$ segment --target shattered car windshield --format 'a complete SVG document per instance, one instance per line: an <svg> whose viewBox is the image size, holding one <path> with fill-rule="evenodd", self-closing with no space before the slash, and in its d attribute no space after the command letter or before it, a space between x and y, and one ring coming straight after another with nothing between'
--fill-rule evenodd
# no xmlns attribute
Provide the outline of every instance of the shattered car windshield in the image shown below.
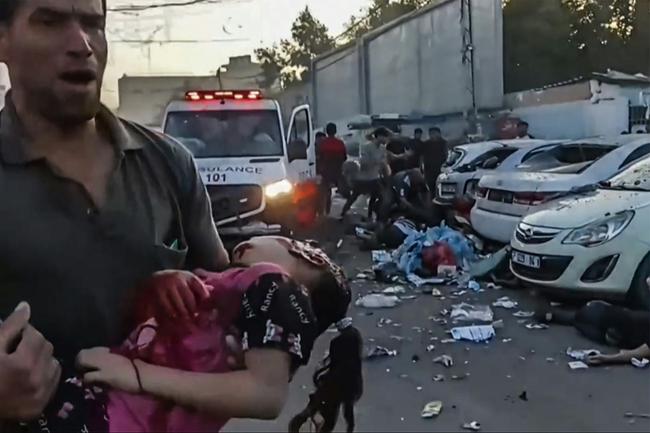
<svg viewBox="0 0 650 433"><path fill-rule="evenodd" d="M638 162L634 164L622 172L615 176L608 182L604 185L604 188L617 189L626 189L635 190L650 191L650 160L646 159Z"/></svg>

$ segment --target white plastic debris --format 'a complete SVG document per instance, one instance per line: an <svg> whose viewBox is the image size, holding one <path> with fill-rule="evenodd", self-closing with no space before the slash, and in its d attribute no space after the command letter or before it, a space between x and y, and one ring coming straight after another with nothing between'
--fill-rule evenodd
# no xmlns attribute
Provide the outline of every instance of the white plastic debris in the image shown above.
<svg viewBox="0 0 650 433"><path fill-rule="evenodd" d="M440 364L447 368L449 368L453 366L453 358L447 355L443 355L438 357L433 360L434 363Z"/></svg>
<svg viewBox="0 0 650 433"><path fill-rule="evenodd" d="M371 278L371 276L365 273L360 273L355 276L355 280L370 280Z"/></svg>
<svg viewBox="0 0 650 433"><path fill-rule="evenodd" d="M407 280L412 284L418 288L427 285L437 285L444 284L446 280L443 278L422 278L415 274L411 274L406 275Z"/></svg>
<svg viewBox="0 0 650 433"><path fill-rule="evenodd" d="M643 358L644 359L633 358L631 361L632 365L637 368L641 368L641 369L645 368L650 364L650 360Z"/></svg>
<svg viewBox="0 0 650 433"><path fill-rule="evenodd" d="M544 330L549 329L549 326L545 324L541 324L537 323L533 324L534 323L530 323L526 325L526 328L530 330Z"/></svg>
<svg viewBox="0 0 650 433"><path fill-rule="evenodd" d="M435 350L435 345L428 345L426 349L427 352L431 352Z"/></svg>
<svg viewBox="0 0 650 433"><path fill-rule="evenodd" d="M599 350L593 349L576 350L569 347L566 351L566 355L575 360L580 361L587 361L590 357L600 355L602 354Z"/></svg>
<svg viewBox="0 0 650 433"><path fill-rule="evenodd" d="M358 299L354 304L358 307L373 309L388 308L393 308L400 303L400 299L395 296L389 296L382 294L369 294Z"/></svg>
<svg viewBox="0 0 650 433"><path fill-rule="evenodd" d="M502 297L493 303L492 306L507 309L513 309L517 307L518 303L514 301L507 297Z"/></svg>
<svg viewBox="0 0 650 433"><path fill-rule="evenodd" d="M588 365L581 361L576 361L572 362L569 362L568 364L571 369L571 370L575 370L588 369L589 367Z"/></svg>
<svg viewBox="0 0 650 433"><path fill-rule="evenodd" d="M493 322L494 315L490 307L486 305L474 305L463 303L457 305L453 305L450 318L455 321L459 321L472 322L472 321L489 322Z"/></svg>
<svg viewBox="0 0 650 433"><path fill-rule="evenodd" d="M340 239L337 243L336 248L339 249L340 249L343 244L343 239Z"/></svg>
<svg viewBox="0 0 650 433"><path fill-rule="evenodd" d="M445 339L441 340L442 345L443 344L449 344L458 342L454 339Z"/></svg>
<svg viewBox="0 0 650 433"><path fill-rule="evenodd" d="M392 257L390 253L388 251L384 250L374 250L376 251L372 251L372 261L376 264L382 264L387 263L392 261Z"/></svg>
<svg viewBox="0 0 650 433"><path fill-rule="evenodd" d="M421 413L421 417L425 419L430 419L438 416L441 412L444 404L440 401L434 401L426 404Z"/></svg>
<svg viewBox="0 0 650 433"><path fill-rule="evenodd" d="M406 292L406 288L402 286L395 286L391 287L388 287L381 292L385 295L396 295L405 294Z"/></svg>
<svg viewBox="0 0 650 433"><path fill-rule="evenodd" d="M391 350L381 346L376 346L369 351L366 356L366 359L372 359L384 357L394 357L398 354L397 350Z"/></svg>
<svg viewBox="0 0 650 433"><path fill-rule="evenodd" d="M436 289L434 288L431 293L432 296L437 297L442 297L442 292L438 289Z"/></svg>
<svg viewBox="0 0 650 433"><path fill-rule="evenodd" d="M481 286L480 285L477 281L473 280L470 280L468 283L467 287L471 290L475 292L479 292L481 290Z"/></svg>
<svg viewBox="0 0 650 433"><path fill-rule="evenodd" d="M440 374L435 376L434 375L433 380L435 382L441 382L445 380L445 376Z"/></svg>
<svg viewBox="0 0 650 433"><path fill-rule="evenodd" d="M531 318L535 316L535 312L519 311L515 312L517 313L513 313L513 316L519 318Z"/></svg>
<svg viewBox="0 0 650 433"><path fill-rule="evenodd" d="M463 429L473 431L480 431L481 429L481 424L475 421L471 421L473 422L463 424L462 427Z"/></svg>
<svg viewBox="0 0 650 433"><path fill-rule="evenodd" d="M487 283L486 288L490 290L502 290L503 288L503 287L494 283Z"/></svg>
<svg viewBox="0 0 650 433"><path fill-rule="evenodd" d="M491 325L486 325L482 326L475 326L452 328L451 333L455 340L459 341L464 340L476 342L482 342L487 341L493 338L496 334L494 327Z"/></svg>

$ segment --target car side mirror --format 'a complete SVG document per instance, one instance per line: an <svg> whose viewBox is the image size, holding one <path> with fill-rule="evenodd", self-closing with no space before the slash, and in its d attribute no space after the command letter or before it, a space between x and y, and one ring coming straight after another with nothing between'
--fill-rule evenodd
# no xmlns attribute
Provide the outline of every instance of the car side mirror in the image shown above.
<svg viewBox="0 0 650 433"><path fill-rule="evenodd" d="M303 139L297 139L289 142L287 150L289 162L296 160L303 159L307 159L307 145Z"/></svg>
<svg viewBox="0 0 650 433"><path fill-rule="evenodd" d="M481 168L485 169L490 170L497 168L499 164L499 159L496 155L491 157L482 163Z"/></svg>

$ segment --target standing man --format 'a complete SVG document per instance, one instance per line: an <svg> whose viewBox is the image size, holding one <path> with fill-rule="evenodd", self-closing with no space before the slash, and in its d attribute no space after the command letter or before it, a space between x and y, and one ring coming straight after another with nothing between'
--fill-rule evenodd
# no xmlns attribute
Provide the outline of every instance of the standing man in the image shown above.
<svg viewBox="0 0 650 433"><path fill-rule="evenodd" d="M414 132L414 136L409 145L410 160L407 168L421 168L422 164L421 157L421 150L425 144L422 139L423 135L423 130L420 128L416 128Z"/></svg>
<svg viewBox="0 0 650 433"><path fill-rule="evenodd" d="M525 121L522 120L518 122L517 129L517 138L522 139L534 139L534 137L530 134L529 133L529 124Z"/></svg>
<svg viewBox="0 0 650 433"><path fill-rule="evenodd" d="M73 361L82 348L120 345L133 324L128 322L133 311L134 288L156 271L165 269L224 268L229 259L215 228L208 196L190 153L178 143L135 124L117 118L100 103L100 91L107 59L106 2L102 0L0 0L0 61L7 63L12 87L0 116L0 191L4 199L0 203L0 236L4 242L0 255L0 353L0 423L9 431L19 431L18 422L27 422L26 431L57 431L55 420L61 396L56 396L59 383L75 374ZM88 416L83 401L73 402L77 416ZM195 306L188 298L184 318L189 319Z"/></svg>
<svg viewBox="0 0 650 433"><path fill-rule="evenodd" d="M422 145L421 149L418 153L424 169L425 178L430 191L435 191L436 182L438 177L440 174L442 166L447 159L447 142L442 136L440 128L436 127L429 128L429 139Z"/></svg>
<svg viewBox="0 0 650 433"><path fill-rule="evenodd" d="M324 204L326 213L329 214L331 210L332 198L332 187L337 185L341 176L341 169L343 164L347 159L347 153L345 145L337 136L337 128L335 124L329 123L326 127L327 137L321 139L317 149L318 154L317 159L320 165L319 171L322 177L322 192L325 200Z"/></svg>

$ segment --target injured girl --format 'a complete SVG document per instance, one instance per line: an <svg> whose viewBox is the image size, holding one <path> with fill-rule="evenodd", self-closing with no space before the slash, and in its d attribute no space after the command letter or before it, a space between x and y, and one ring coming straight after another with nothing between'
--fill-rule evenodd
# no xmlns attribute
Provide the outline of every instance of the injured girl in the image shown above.
<svg viewBox="0 0 650 433"><path fill-rule="evenodd" d="M237 247L233 254L234 265L224 273L166 271L155 274L143 290L142 311L137 312L138 319L147 318L121 347L114 349L97 348L84 351L78 356L78 368L85 373L81 379L69 379L66 383L69 400L61 403L59 412L47 417L51 430L130 432L161 431L219 431L230 418L274 419L279 415L286 401L291 378L299 367L307 364L315 339L334 324L340 333L331 343L328 356L314 377L316 389L304 411L292 420L290 429L297 432L309 419L315 423L318 431L327 432L335 427L341 406L350 432L354 427L354 405L362 395L361 336L345 315L352 297L343 272L321 250L304 243L279 237L255 238ZM240 332L246 369L231 372L227 360L226 335L232 325ZM75 426L75 404L95 413L95 423Z"/></svg>

